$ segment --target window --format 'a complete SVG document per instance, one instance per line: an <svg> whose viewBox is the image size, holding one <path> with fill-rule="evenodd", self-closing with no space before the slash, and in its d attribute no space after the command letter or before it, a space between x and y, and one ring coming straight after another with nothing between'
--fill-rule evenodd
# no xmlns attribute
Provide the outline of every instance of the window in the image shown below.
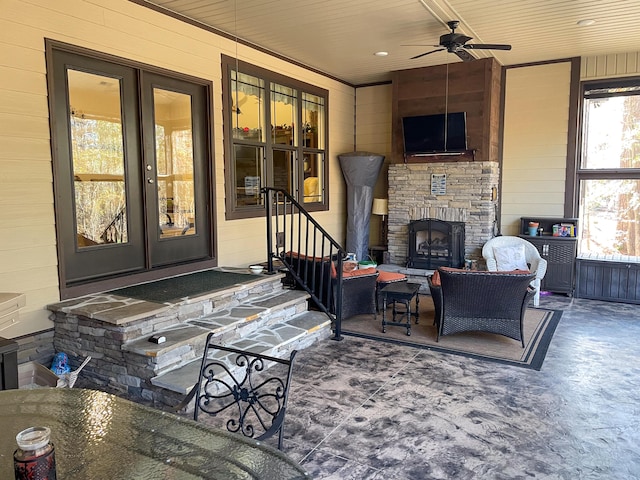
<svg viewBox="0 0 640 480"><path fill-rule="evenodd" d="M264 199L259 190L265 186L285 189L310 211L328 209L326 180L328 164L326 160L328 91L254 66L223 55L223 96L225 108L225 132L226 214L228 219L255 217L264 214Z"/></svg>
<svg viewBox="0 0 640 480"><path fill-rule="evenodd" d="M582 121L582 145L580 161L577 172L580 225L579 238L579 256L583 258L640 261L640 79L628 79L585 83L584 87Z"/></svg>

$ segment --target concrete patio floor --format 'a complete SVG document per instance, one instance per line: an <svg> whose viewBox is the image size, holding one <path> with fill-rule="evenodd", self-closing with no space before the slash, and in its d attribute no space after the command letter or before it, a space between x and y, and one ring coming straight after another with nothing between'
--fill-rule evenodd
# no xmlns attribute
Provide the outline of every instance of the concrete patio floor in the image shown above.
<svg viewBox="0 0 640 480"><path fill-rule="evenodd" d="M540 371L381 342L345 336L343 341L326 340L298 352L285 428L284 452L304 467L314 479L353 480L508 479L617 480L640 479L640 306L605 302L554 295L542 297L540 308L564 310ZM429 296L422 296L419 304L428 319L433 307Z"/></svg>
<svg viewBox="0 0 640 480"><path fill-rule="evenodd" d="M317 479L399 480L416 479L640 479L640 306L571 298L561 295L543 296L540 307L564 311L541 370L538 371L346 336L343 342L326 341L299 352L287 417L284 451Z"/></svg>

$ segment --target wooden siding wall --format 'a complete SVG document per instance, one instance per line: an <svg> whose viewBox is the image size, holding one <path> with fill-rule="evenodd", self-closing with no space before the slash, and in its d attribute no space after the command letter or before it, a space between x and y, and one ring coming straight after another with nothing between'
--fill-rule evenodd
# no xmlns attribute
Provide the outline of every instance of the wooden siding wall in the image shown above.
<svg viewBox="0 0 640 480"><path fill-rule="evenodd" d="M316 217L330 233L340 240L344 238L345 220L344 183L336 155L354 148L354 119L355 88L257 51L125 0L2 0L0 11L0 226L0 291L26 293L27 306L22 309L20 324L0 332L3 337L13 338L53 327L45 305L59 301L56 243L45 58L45 38L59 41L209 80L213 86L213 106L214 169L216 188L218 265L243 266L266 259L264 218L230 221L224 221L224 175L221 74L220 54L237 55L241 59L329 90L329 113L330 211L317 213Z"/></svg>
<svg viewBox="0 0 640 480"><path fill-rule="evenodd" d="M581 80L592 80L600 78L631 76L640 75L640 51L635 52L583 57L581 63L581 70L580 74Z"/></svg>
<svg viewBox="0 0 640 480"><path fill-rule="evenodd" d="M419 115L440 114L446 112L467 112L467 139L468 149L476 149L476 161L499 161L500 84L501 67L492 57L481 60L393 72L392 148L392 162L403 163L402 117Z"/></svg>
<svg viewBox="0 0 640 480"><path fill-rule="evenodd" d="M567 143L571 62L563 62L506 69L502 174L502 180L499 194L501 203L501 233L506 236L519 234L520 217L563 217L567 155Z"/></svg>

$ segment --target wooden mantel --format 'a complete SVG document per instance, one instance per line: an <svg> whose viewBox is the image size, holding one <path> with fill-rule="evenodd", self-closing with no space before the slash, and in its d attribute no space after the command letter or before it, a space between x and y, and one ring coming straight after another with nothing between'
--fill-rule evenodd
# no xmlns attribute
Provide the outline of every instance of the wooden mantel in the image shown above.
<svg viewBox="0 0 640 480"><path fill-rule="evenodd" d="M392 163L405 163L402 130L402 118L406 116L441 114L446 112L466 112L467 124L467 145L472 155L429 157L407 156L406 163L413 163L465 161L499 161L499 143L501 88L501 77L502 67L493 57L474 61L397 71L393 72L392 117Z"/></svg>
<svg viewBox="0 0 640 480"><path fill-rule="evenodd" d="M429 163L452 162L472 162L476 161L476 150L473 149L462 152L451 153L417 154L404 155L404 163Z"/></svg>

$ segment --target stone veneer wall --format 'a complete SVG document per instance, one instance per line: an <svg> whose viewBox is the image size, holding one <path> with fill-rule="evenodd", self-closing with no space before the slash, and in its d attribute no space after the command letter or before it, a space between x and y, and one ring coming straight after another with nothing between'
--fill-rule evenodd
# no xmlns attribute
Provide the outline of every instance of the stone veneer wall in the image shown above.
<svg viewBox="0 0 640 480"><path fill-rule="evenodd" d="M433 163L393 164L389 166L388 176L389 191L388 244L389 261L393 264L405 266L408 258L408 225L410 221L426 218L432 218L447 221L459 221L465 223L465 256L469 259L482 261L481 249L485 242L494 236L494 227L496 223L496 211L497 199L492 201L492 187L499 187L499 167L497 162L439 162ZM431 190L431 174L446 174L446 195L432 195Z"/></svg>
<svg viewBox="0 0 640 480"><path fill-rule="evenodd" d="M12 339L18 343L17 363L22 364L30 361L34 361L43 365L49 368L55 354L54 343L54 329L42 331Z"/></svg>

